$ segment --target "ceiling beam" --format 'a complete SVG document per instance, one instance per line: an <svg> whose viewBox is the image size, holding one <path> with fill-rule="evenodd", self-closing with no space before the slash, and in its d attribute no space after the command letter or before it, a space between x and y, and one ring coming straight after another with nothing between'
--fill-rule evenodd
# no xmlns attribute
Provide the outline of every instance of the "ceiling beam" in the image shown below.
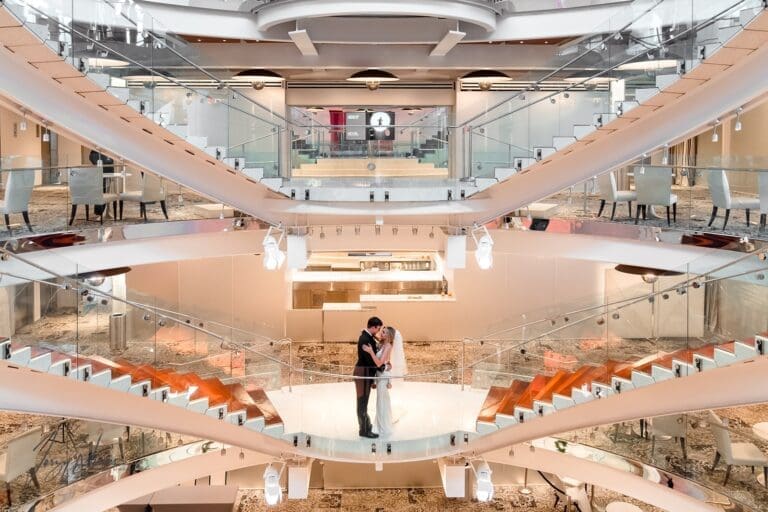
<svg viewBox="0 0 768 512"><path fill-rule="evenodd" d="M303 56L318 56L318 52L306 29L301 29L288 32L289 36Z"/></svg>
<svg viewBox="0 0 768 512"><path fill-rule="evenodd" d="M446 55L466 36L466 32L462 32L457 30L449 30L433 49L430 53L430 57L442 57Z"/></svg>

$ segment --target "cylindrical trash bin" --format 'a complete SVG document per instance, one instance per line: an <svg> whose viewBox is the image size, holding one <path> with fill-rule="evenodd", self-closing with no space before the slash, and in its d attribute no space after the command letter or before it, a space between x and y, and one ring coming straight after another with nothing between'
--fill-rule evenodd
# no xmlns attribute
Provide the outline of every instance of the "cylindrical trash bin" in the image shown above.
<svg viewBox="0 0 768 512"><path fill-rule="evenodd" d="M123 313L110 314L109 329L109 339L110 349L114 351L121 351L125 350L127 346L126 341L126 315Z"/></svg>

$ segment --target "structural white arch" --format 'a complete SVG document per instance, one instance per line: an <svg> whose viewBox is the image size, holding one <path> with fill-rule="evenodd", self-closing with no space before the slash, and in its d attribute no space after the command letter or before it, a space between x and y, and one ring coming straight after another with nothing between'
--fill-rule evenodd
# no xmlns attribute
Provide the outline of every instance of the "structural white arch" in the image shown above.
<svg viewBox="0 0 768 512"><path fill-rule="evenodd" d="M496 27L496 14L489 4L483 5L478 2L470 2L459 0L372 0L368 1L354 0L286 0L279 2L269 3L258 10L257 24L258 30L266 30L280 24L309 18L364 15L412 16L455 19L467 23L479 26L490 32Z"/></svg>

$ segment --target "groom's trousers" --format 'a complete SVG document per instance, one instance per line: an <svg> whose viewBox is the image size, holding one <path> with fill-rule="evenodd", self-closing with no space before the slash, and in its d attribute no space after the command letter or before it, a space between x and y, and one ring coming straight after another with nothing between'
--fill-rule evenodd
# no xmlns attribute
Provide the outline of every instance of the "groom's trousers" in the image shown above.
<svg viewBox="0 0 768 512"><path fill-rule="evenodd" d="M372 424L368 414L368 405L372 383L372 379L363 379L357 378L355 383L357 402L357 415L359 426L359 433L362 434L372 432ZM356 377L370 377L375 370L374 368L355 366L353 374Z"/></svg>

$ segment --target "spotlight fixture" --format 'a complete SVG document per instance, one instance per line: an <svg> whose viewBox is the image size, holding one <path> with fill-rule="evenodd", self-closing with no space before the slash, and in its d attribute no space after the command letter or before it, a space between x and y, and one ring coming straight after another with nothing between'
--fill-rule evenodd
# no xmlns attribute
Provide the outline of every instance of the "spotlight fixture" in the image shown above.
<svg viewBox="0 0 768 512"><path fill-rule="evenodd" d="M651 273L647 273L642 275L642 279L645 283L650 284L651 284L655 283L658 279L658 275Z"/></svg>
<svg viewBox="0 0 768 512"><path fill-rule="evenodd" d="M381 233L381 226L377 224L376 226L375 224L375 233L378 237Z"/></svg>
<svg viewBox="0 0 768 512"><path fill-rule="evenodd" d="M319 237L321 239L325 239L325 235L326 236L324 232L324 229L321 225Z"/></svg>
<svg viewBox="0 0 768 512"><path fill-rule="evenodd" d="M739 107L736 112L736 118L734 126L734 131L739 132L742 130L742 126L741 117L743 111L743 107Z"/></svg>
<svg viewBox="0 0 768 512"><path fill-rule="evenodd" d="M486 227L484 226L476 226L471 230L472 237L476 244L475 257L477 263L480 269L485 270L490 269L493 264L493 258L492 249L494 243ZM477 232L481 232L480 238L477 237Z"/></svg>
<svg viewBox="0 0 768 512"><path fill-rule="evenodd" d="M714 124L713 131L711 139L712 142L715 143L719 142L719 139L718 128L720 124L720 120L716 119Z"/></svg>
<svg viewBox="0 0 768 512"><path fill-rule="evenodd" d="M494 83L508 82L512 80L512 78L503 72L496 70L477 70L468 73L458 79L462 85L467 84L477 84L481 91L489 91Z"/></svg>
<svg viewBox="0 0 768 512"><path fill-rule="evenodd" d="M50 132L48 128L47 123L43 123L43 127L42 142L50 142Z"/></svg>
<svg viewBox="0 0 768 512"><path fill-rule="evenodd" d="M277 270L282 266L286 258L286 256L284 252L280 250L279 246L284 236L284 232L278 227L276 228L272 226L268 230L264 238L263 243L264 254L263 255L263 265L266 270ZM275 238L272 234L273 230L279 231L279 238Z"/></svg>
<svg viewBox="0 0 768 512"><path fill-rule="evenodd" d="M414 226L412 228L412 234L415 236L419 235L418 234L418 227Z"/></svg>
<svg viewBox="0 0 768 512"><path fill-rule="evenodd" d="M360 235L360 231L361 231L360 225L355 225L354 230L355 235Z"/></svg>
<svg viewBox="0 0 768 512"><path fill-rule="evenodd" d="M280 483L280 477L285 466L283 465L279 472L271 463L266 468L263 476L264 480L264 494L267 505L272 506L276 505L282 502L282 489Z"/></svg>
<svg viewBox="0 0 768 512"><path fill-rule="evenodd" d="M369 69L361 71L355 73L346 79L348 81L365 83L368 89L372 91L377 90L382 82L392 82L399 81L399 78L393 74L383 70L375 69Z"/></svg>
<svg viewBox="0 0 768 512"><path fill-rule="evenodd" d="M342 226L337 226L336 228L336 232L337 236L340 236L342 234L343 230Z"/></svg>
<svg viewBox="0 0 768 512"><path fill-rule="evenodd" d="M430 230L429 237L430 239L434 239L435 235L434 231L434 227L432 227L431 232Z"/></svg>
<svg viewBox="0 0 768 512"><path fill-rule="evenodd" d="M488 463L483 460L476 469L471 465L476 478L475 497L478 502L488 502L493 499L494 489L491 478L492 472Z"/></svg>
<svg viewBox="0 0 768 512"><path fill-rule="evenodd" d="M251 83L253 88L257 90L261 90L269 83L282 83L285 79L277 73L267 69L260 69L250 69L239 72L232 77L233 81L248 83Z"/></svg>

